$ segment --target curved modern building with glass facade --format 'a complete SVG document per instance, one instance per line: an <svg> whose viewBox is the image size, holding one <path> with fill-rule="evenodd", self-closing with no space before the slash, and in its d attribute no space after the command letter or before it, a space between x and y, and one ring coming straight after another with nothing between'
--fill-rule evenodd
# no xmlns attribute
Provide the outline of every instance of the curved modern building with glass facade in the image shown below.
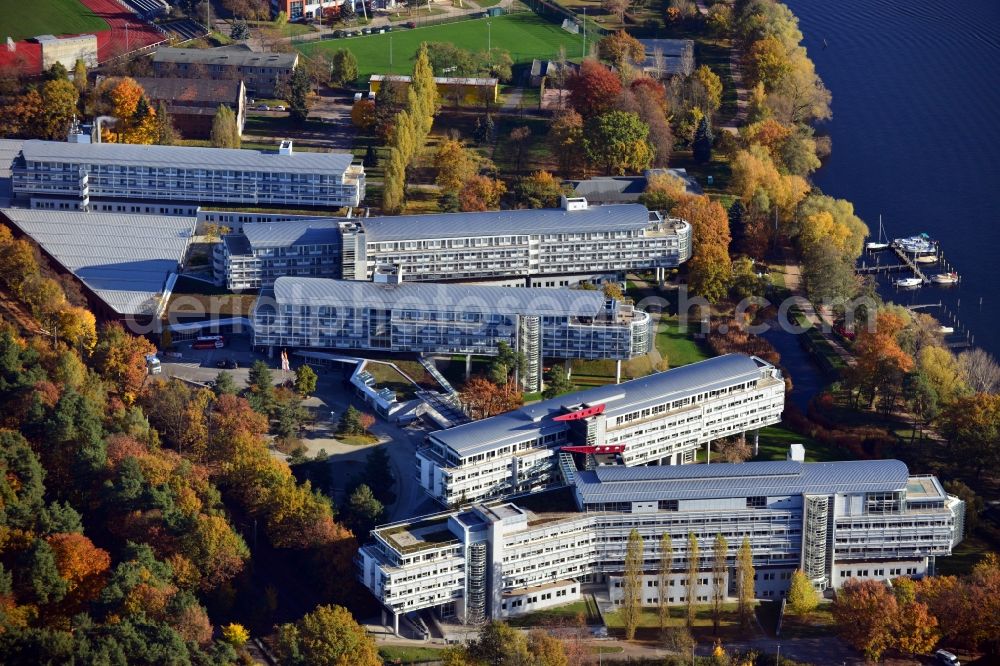
<svg viewBox="0 0 1000 666"><path fill-rule="evenodd" d="M599 290L527 289L510 287L281 277L259 297L253 312L254 344L258 346L442 354L495 355L501 342L526 355L527 371L521 381L530 390L540 390L542 359L603 359L626 360L649 352L652 339L651 316L629 304L605 298Z"/></svg>

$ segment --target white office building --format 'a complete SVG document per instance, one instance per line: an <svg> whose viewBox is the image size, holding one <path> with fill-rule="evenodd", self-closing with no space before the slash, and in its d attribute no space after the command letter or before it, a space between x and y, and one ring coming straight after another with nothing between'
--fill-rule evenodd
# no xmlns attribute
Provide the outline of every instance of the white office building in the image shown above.
<svg viewBox="0 0 1000 666"><path fill-rule="evenodd" d="M521 381L528 390L539 391L543 358L627 359L648 353L651 343L651 316L629 304L606 299L600 291L560 289L533 290L509 287L398 282L392 282L373 282L284 277L276 279L273 289L263 292L252 313L255 346L418 353L495 355L501 342L524 354L528 365Z"/></svg>
<svg viewBox="0 0 1000 666"><path fill-rule="evenodd" d="M26 140L12 166L13 195L34 208L136 213L191 214L188 208L172 210L171 204L220 204L245 207L358 207L365 194L364 166L352 164L353 156L348 153L294 152L291 142L284 141L277 152L215 148ZM160 205L150 209L151 201Z"/></svg>
<svg viewBox="0 0 1000 666"><path fill-rule="evenodd" d="M391 266L402 273L404 281L474 281L487 280L510 286L560 287L643 269L662 272L678 266L691 257L691 226L683 220L667 218L638 204L591 206L583 199L564 199L560 208L397 216L342 220L320 219L289 222L242 224L242 233L227 237L219 249L218 280L234 290L269 287L278 276L304 275L369 281L381 267Z"/></svg>
<svg viewBox="0 0 1000 666"><path fill-rule="evenodd" d="M694 462L697 450L716 439L746 433L781 421L785 385L779 370L761 359L738 354L730 354L618 384L594 388L535 403L494 417L431 433L416 453L420 485L443 504L452 505L547 489L567 482L560 466L560 453L592 461L591 455L616 454L627 467L660 463L674 465Z"/></svg>
<svg viewBox="0 0 1000 666"><path fill-rule="evenodd" d="M669 605L685 603L690 593L698 604L711 601L714 540L721 533L728 543L722 585L726 597L736 596L736 554L744 539L749 540L753 556L755 596L780 599L788 590L793 570L802 569L818 589L837 588L851 578L886 580L902 576L920 577L932 572L936 557L950 555L963 536L964 502L946 494L934 476L911 476L904 463L894 460L809 463L793 460L781 462L641 467L608 466L576 473L572 489L549 492L378 527L356 557L357 575L387 611L398 634L399 616L427 609L473 624L555 606L578 599L585 584L615 605L621 602L626 541L633 528L643 537L644 566L642 604L655 606L662 594ZM687 586L688 534L695 534L699 547L699 572L693 589ZM673 548L671 570L663 588L659 579L660 539L670 533Z"/></svg>

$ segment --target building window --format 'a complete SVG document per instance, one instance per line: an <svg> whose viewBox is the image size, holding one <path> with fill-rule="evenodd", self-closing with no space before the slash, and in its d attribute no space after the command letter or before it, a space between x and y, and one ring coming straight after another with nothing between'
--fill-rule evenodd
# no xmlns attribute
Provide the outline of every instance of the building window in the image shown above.
<svg viewBox="0 0 1000 666"><path fill-rule="evenodd" d="M671 511L675 512L678 511L678 500L658 500L658 506L659 510L664 511Z"/></svg>
<svg viewBox="0 0 1000 666"><path fill-rule="evenodd" d="M762 496L757 496L753 497L746 497L746 508L766 508L766 497Z"/></svg>

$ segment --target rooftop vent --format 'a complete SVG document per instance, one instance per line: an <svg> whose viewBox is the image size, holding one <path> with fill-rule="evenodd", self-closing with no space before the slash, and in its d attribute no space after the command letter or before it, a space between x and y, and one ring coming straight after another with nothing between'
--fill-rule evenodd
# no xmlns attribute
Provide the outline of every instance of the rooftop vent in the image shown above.
<svg viewBox="0 0 1000 666"><path fill-rule="evenodd" d="M789 446L789 449L786 455L786 461L804 462L805 454L805 450L803 444L795 443Z"/></svg>
<svg viewBox="0 0 1000 666"><path fill-rule="evenodd" d="M284 155L291 156L293 153L293 144L292 140L281 140L278 151L279 155Z"/></svg>
<svg viewBox="0 0 1000 666"><path fill-rule="evenodd" d="M570 211L586 210L588 207L587 199L583 197L571 197L561 196L561 207L563 210Z"/></svg>

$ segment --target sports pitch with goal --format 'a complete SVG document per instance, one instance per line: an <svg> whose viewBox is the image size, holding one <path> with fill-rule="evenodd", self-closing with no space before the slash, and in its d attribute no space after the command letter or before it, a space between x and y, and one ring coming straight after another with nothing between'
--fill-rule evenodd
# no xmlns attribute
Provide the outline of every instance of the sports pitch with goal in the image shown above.
<svg viewBox="0 0 1000 666"><path fill-rule="evenodd" d="M0 40L6 41L7 36L16 41L47 34L54 35L92 33L109 29L108 24L78 0L43 0L39 2L32 2L28 0L0 0Z"/></svg>
<svg viewBox="0 0 1000 666"><path fill-rule="evenodd" d="M485 51L490 38L493 49L508 50L515 64L529 63L534 59L555 59L558 55L560 46L564 46L569 60L582 58L583 38L563 30L558 23L552 23L532 13L527 12L491 18L475 19L441 25L411 29L395 29L393 33L327 40L299 45L299 50L308 57L319 52L330 58L337 49L346 48L353 52L358 61L359 83L366 83L370 74L410 74L414 55L422 42L446 42L473 52ZM392 66L390 66L390 38L392 51Z"/></svg>

